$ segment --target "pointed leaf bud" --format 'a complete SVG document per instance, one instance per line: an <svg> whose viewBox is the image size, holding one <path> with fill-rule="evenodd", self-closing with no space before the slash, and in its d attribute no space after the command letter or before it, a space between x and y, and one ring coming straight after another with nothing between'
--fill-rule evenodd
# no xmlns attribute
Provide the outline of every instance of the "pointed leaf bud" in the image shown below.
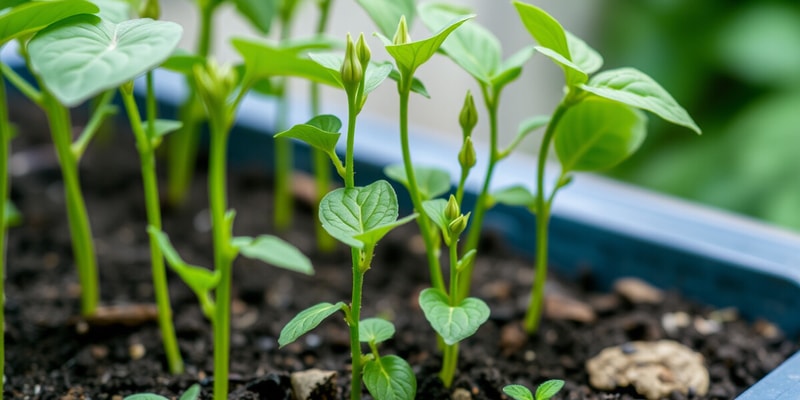
<svg viewBox="0 0 800 400"><path fill-rule="evenodd" d="M467 136L458 155L458 160L462 169L468 170L472 168L476 163L476 154L473 143L471 137Z"/></svg>
<svg viewBox="0 0 800 400"><path fill-rule="evenodd" d="M393 39L393 45L400 45L412 42L408 30L406 19L404 15L402 15L396 33Z"/></svg>
<svg viewBox="0 0 800 400"><path fill-rule="evenodd" d="M139 14L140 18L150 18L156 20L158 20L160 16L160 9L159 0L145 0L141 5L139 10Z"/></svg>
<svg viewBox="0 0 800 400"><path fill-rule="evenodd" d="M347 42L345 58L341 68L341 78L346 91L355 91L360 83L363 75L363 69L357 53L356 48L352 40L352 38L348 33L347 38Z"/></svg>
<svg viewBox="0 0 800 400"><path fill-rule="evenodd" d="M365 40L363 32L361 33L357 41L356 46L356 52L363 69L366 69L371 58L371 52Z"/></svg>
<svg viewBox="0 0 800 400"><path fill-rule="evenodd" d="M460 211L460 207L454 195L451 194L444 211L446 217L448 221L452 221L461 215Z"/></svg>
<svg viewBox="0 0 800 400"><path fill-rule="evenodd" d="M470 91L467 92L459 117L459 123L462 129L462 132L465 138L470 136L478 121L478 114L473 97Z"/></svg>
<svg viewBox="0 0 800 400"><path fill-rule="evenodd" d="M468 222L469 214L465 215L460 215L449 224L448 227L449 234L451 235L451 238L458 238L462 232L466 229Z"/></svg>

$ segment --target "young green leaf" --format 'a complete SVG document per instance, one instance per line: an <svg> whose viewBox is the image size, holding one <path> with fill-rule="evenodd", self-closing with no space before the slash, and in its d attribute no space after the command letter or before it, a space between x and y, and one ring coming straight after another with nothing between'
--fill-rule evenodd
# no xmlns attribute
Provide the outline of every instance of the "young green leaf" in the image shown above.
<svg viewBox="0 0 800 400"><path fill-rule="evenodd" d="M359 322L359 339L361 342L372 343L379 343L390 339L395 333L395 326L390 322L381 318L369 318Z"/></svg>
<svg viewBox="0 0 800 400"><path fill-rule="evenodd" d="M304 124L299 124L294 126L288 130L274 135L278 138L283 137L300 140L326 153L331 157L336 157L335 153L336 145L341 135L338 131L341 129L341 121L336 117L332 115L321 115L313 118Z"/></svg>
<svg viewBox="0 0 800 400"><path fill-rule="evenodd" d="M219 283L221 276L219 271L211 271L202 267L189 264L184 261L173 247L167 235L154 227L150 226L148 232L157 242L163 253L169 265L193 291L200 295L200 293L205 293L215 288Z"/></svg>
<svg viewBox="0 0 800 400"><path fill-rule="evenodd" d="M0 46L16 38L34 33L52 24L72 16L82 14L91 14L99 12L99 8L94 4L88 1L78 0L63 0L61 1L37 2L30 2L14 7L0 16Z"/></svg>
<svg viewBox="0 0 800 400"><path fill-rule="evenodd" d="M416 390L416 379L412 369L408 363L400 357L393 355L389 355L370 360L364 366L363 380L369 392L375 399L388 400L411 400L415 398Z"/></svg>
<svg viewBox="0 0 800 400"><path fill-rule="evenodd" d="M397 226L398 208L397 198L394 190L388 182L381 180L364 187L346 188L336 189L323 197L319 207L319 218L324 229L332 236L352 247L363 248L366 240L371 241L365 244L375 244L369 239L373 239L376 233L386 232L386 228ZM400 222L406 222L410 218L406 217Z"/></svg>
<svg viewBox="0 0 800 400"><path fill-rule="evenodd" d="M372 245L376 244L387 234L392 230L417 218L418 214L415 213L402 218L390 223L383 224L366 231L360 234L354 235L353 238L366 244Z"/></svg>
<svg viewBox="0 0 800 400"><path fill-rule="evenodd" d="M590 97L569 108L564 115L555 129L554 140L555 149L564 171L593 171L605 169L617 164L635 152L646 137L646 118L644 113L624 104L599 97Z"/></svg>
<svg viewBox="0 0 800 400"><path fill-rule="evenodd" d="M257 81L277 76L289 76L303 78L335 87L340 87L341 83L330 74L326 68L309 58L296 48L283 46L263 40L257 40L238 38L233 38L232 43L244 60L246 73L242 81L245 86L253 86Z"/></svg>
<svg viewBox="0 0 800 400"><path fill-rule="evenodd" d="M41 77L48 89L66 106L74 106L105 90L114 88L156 67L171 55L178 43L183 29L176 23L143 19L129 20L116 24L105 21L96 16L83 14L73 17L55 24L39 32L30 42L28 46L32 67Z"/></svg>
<svg viewBox="0 0 800 400"><path fill-rule="evenodd" d="M251 0L233 0L239 14L248 20L252 26L259 30L263 34L268 34L277 11L275 1Z"/></svg>
<svg viewBox="0 0 800 400"><path fill-rule="evenodd" d="M598 52L590 47L582 40L568 31L564 31L567 39L568 46L570 53L570 60L584 72L589 75L590 75L598 71L603 66L603 58Z"/></svg>
<svg viewBox="0 0 800 400"><path fill-rule="evenodd" d="M538 115L526 119L520 122L517 133L515 137L506 149L502 150L501 157L504 157L514 151L525 138L535 131L546 126L550 120L550 115Z"/></svg>
<svg viewBox="0 0 800 400"><path fill-rule="evenodd" d="M563 387L565 383L563 380L556 379L552 379L544 382L540 384L536 391L535 396L535 400L549 400L560 391Z"/></svg>
<svg viewBox="0 0 800 400"><path fill-rule="evenodd" d="M501 189L491 194L492 203L497 203L512 206L520 206L525 207L531 211L535 211L536 203L536 196L529 191L526 187L519 185L515 185Z"/></svg>
<svg viewBox="0 0 800 400"><path fill-rule="evenodd" d="M422 206L425 213L442 231L447 231L450 220L446 217L445 210L449 201L438 197L437 199L427 200L423 201Z"/></svg>
<svg viewBox="0 0 800 400"><path fill-rule="evenodd" d="M685 109L680 106L669 93L649 76L633 68L620 68L599 73L590 80L587 84L581 85L581 88L596 95L621 102L631 106L649 111L672 123L689 128L697 133L701 133L700 129Z"/></svg>
<svg viewBox="0 0 800 400"><path fill-rule="evenodd" d="M570 87L586 82L588 78L587 72L582 69L580 65L573 61L565 31L559 22L543 10L535 6L518 1L513 2L524 25L528 31L539 44L535 49L555 61L564 69L566 82Z"/></svg>
<svg viewBox="0 0 800 400"><path fill-rule="evenodd" d="M169 400L169 399L163 396L151 393L137 393L139 394L135 394L124 397L124 399L122 400Z"/></svg>
<svg viewBox="0 0 800 400"><path fill-rule="evenodd" d="M193 384L190 388L185 391L180 397L179 400L195 400L200 397L199 396L201 392L201 386L198 384Z"/></svg>
<svg viewBox="0 0 800 400"><path fill-rule="evenodd" d="M237 248L240 254L249 258L258 260L277 267L309 275L313 275L314 271L310 260L294 246L287 242L277 237L270 235L260 235L254 239L249 237L237 237L233 238L233 246Z"/></svg>
<svg viewBox="0 0 800 400"><path fill-rule="evenodd" d="M386 50L395 60L398 67L404 76L408 77L412 76L417 68L429 60L439 49L443 42L447 39L448 35L468 20L474 17L474 15L467 15L460 18L446 26L429 38L419 41L415 41L403 44L392 44L386 46Z"/></svg>
<svg viewBox="0 0 800 400"><path fill-rule="evenodd" d="M457 271L461 271L464 268L469 265L473 265L473 263L477 255L477 249L471 249L463 255L461 259L457 261L456 267Z"/></svg>
<svg viewBox="0 0 800 400"><path fill-rule="evenodd" d="M510 385L503 386L503 392L507 395L516 400L535 400L532 393L526 386L515 384Z"/></svg>
<svg viewBox="0 0 800 400"><path fill-rule="evenodd" d="M377 26L379 30L384 36L391 37L394 33L401 16L404 16L410 26L412 24L414 16L414 0L357 0L358 4L365 10L372 20Z"/></svg>
<svg viewBox="0 0 800 400"><path fill-rule="evenodd" d="M131 4L129 1L111 0L93 0L93 3L101 9L97 14L103 20L114 23L119 23L123 21L131 19Z"/></svg>
<svg viewBox="0 0 800 400"><path fill-rule="evenodd" d="M293 342L303 335L316 327L325 319L338 311L343 310L346 306L344 302L339 302L335 304L327 303L321 303L313 306L301 312L292 319L281 331L278 341L280 348L288 344Z"/></svg>
<svg viewBox="0 0 800 400"><path fill-rule="evenodd" d="M451 187L451 180L447 171L433 167L420 167L414 167L414 173L416 178L418 189L423 200L432 199L448 192ZM384 174L391 179L402 184L404 187L409 188L409 184L403 164L394 164L384 168Z"/></svg>
<svg viewBox="0 0 800 400"><path fill-rule="evenodd" d="M170 133L179 130L182 126L182 121L163 119L155 119L155 138L160 138ZM143 120L141 125L147 127L149 121Z"/></svg>
<svg viewBox="0 0 800 400"><path fill-rule="evenodd" d="M204 65L206 60L204 58L183 49L176 49L173 54L162 63L161 67L168 70L180 73L187 76L191 76L196 65Z"/></svg>
<svg viewBox="0 0 800 400"><path fill-rule="evenodd" d="M534 46L529 46L521 49L505 60L501 64L497 71L491 79L491 86L495 87L497 90L518 78L521 74L523 65L532 57L535 51Z"/></svg>
<svg viewBox="0 0 800 400"><path fill-rule="evenodd" d="M489 31L474 21L469 21L453 32L441 46L443 51L473 77L486 85L491 85L491 80L497 71L501 61L501 45L498 39ZM443 3L429 3L420 4L418 8L420 17L429 30L434 31L439 29L459 17L471 14L470 10Z"/></svg>
<svg viewBox="0 0 800 400"><path fill-rule="evenodd" d="M5 201L5 211L3 221L6 228L20 225L22 222L22 215L18 208L14 204L11 200L7 199Z"/></svg>
<svg viewBox="0 0 800 400"><path fill-rule="evenodd" d="M441 289L429 288L420 292L419 303L427 319L436 332L440 334L446 344L452 345L474 334L478 329L488 318L490 314L489 308L482 300L470 297L463 300L456 306L450 306L448 297Z"/></svg>
<svg viewBox="0 0 800 400"><path fill-rule="evenodd" d="M430 99L431 97L422 81L415 77L413 77L411 85L411 91L415 93L419 94L426 98ZM399 71L397 69L393 68L388 77L396 82L400 80L401 78Z"/></svg>

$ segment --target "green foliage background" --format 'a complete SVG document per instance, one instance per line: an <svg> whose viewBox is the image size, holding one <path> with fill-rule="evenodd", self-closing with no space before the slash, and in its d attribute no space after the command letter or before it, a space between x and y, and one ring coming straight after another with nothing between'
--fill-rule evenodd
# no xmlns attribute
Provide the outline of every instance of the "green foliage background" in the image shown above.
<svg viewBox="0 0 800 400"><path fill-rule="evenodd" d="M782 226L800 230L800 3L795 0L752 0L735 2L723 0L606 0L601 19L602 50L608 67L630 65L645 71L667 88L698 122L704 132L701 137L682 134L681 128L653 119L650 138L632 158L612 171L615 176L644 186L760 218Z"/></svg>

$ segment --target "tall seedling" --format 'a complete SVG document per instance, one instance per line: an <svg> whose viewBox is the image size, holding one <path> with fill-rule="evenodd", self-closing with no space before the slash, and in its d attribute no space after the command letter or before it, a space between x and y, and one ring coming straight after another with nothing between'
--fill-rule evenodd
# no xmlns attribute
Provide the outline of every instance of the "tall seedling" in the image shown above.
<svg viewBox="0 0 800 400"><path fill-rule="evenodd" d="M185 263L172 246L167 236L154 226L149 227L150 234L159 244L170 266L195 293L204 313L212 321L214 341L214 400L226 400L228 393L228 372L229 364L232 263L239 254L283 268L307 274L313 273L310 261L293 246L274 236L262 235L255 238L247 237L232 237L232 230L235 212L227 209L226 170L227 139L234 121L236 110L249 87L237 84L239 80L234 69L212 63L194 65L195 86L207 113L210 129L208 192L211 213L214 259L214 271Z"/></svg>
<svg viewBox="0 0 800 400"><path fill-rule="evenodd" d="M531 333L536 332L541 316L547 268L548 226L552 204L558 190L570 182L573 172L602 170L617 164L636 151L646 136L646 117L640 110L649 111L668 121L688 128L699 134L700 129L688 114L663 88L647 75L633 68L621 68L593 74L602 67L602 57L584 42L568 32L551 16L539 8L515 0L514 5L525 27L538 43L535 49L555 62L564 72L566 87L564 96L550 118L540 146L536 176L536 195L533 209L536 214L536 269L530 302L524 321L525 329ZM545 172L550 145L554 145L561 169L558 179L546 193Z"/></svg>
<svg viewBox="0 0 800 400"><path fill-rule="evenodd" d="M301 312L285 326L279 338L279 346L285 346L314 328L327 317L342 311L349 326L352 364L351 400L361 399L362 379L370 393L377 399L413 399L416 392L416 382L414 374L407 362L395 355L381 356L376 345L392 337L396 328L388 321L376 318L361 320L362 288L365 274L371 267L374 250L379 240L391 230L415 218L416 214L398 220L398 204L395 192L389 183L382 180L363 186L355 186L354 156L354 144L356 120L369 94L391 73L391 66L384 64L370 64L370 51L361 35L356 46L348 35L347 50L343 59L334 55L312 56L347 94L348 106L347 142L344 165L335 151L340 134L341 123L336 117L329 115L316 116L305 124L297 125L277 136L302 140L323 152L330 158L340 176L344 179L345 187L329 192L320 202L319 217L324 229L333 237L351 247L353 283L350 303L321 303ZM366 342L372 352L366 356L362 355L361 342Z"/></svg>

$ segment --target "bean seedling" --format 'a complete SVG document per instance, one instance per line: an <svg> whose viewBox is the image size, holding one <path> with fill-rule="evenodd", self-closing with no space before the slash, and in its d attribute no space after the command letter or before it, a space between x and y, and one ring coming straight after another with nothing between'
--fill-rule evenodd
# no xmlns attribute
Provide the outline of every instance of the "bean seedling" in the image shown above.
<svg viewBox="0 0 800 400"><path fill-rule="evenodd" d="M549 400L559 392L564 387L564 380L553 379L544 382L538 386L534 395L526 386L513 384L511 385L507 385L503 388L503 392L515 400Z"/></svg>

